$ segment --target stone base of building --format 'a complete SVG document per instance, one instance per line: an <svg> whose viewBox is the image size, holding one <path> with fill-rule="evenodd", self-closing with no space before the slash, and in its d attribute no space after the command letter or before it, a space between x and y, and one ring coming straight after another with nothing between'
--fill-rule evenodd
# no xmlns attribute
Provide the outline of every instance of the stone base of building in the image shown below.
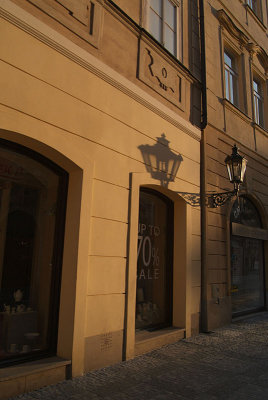
<svg viewBox="0 0 268 400"><path fill-rule="evenodd" d="M185 337L185 329L171 328L167 328L160 331L149 332L147 331L142 331L136 334L135 353L136 356L149 352L155 349L165 345L177 342Z"/></svg>
<svg viewBox="0 0 268 400"><path fill-rule="evenodd" d="M3 400L17 395L35 390L44 386L51 385L64 380L70 376L69 370L71 361L62 359L58 357L52 357L44 359L26 363L6 368L0 369L0 399Z"/></svg>

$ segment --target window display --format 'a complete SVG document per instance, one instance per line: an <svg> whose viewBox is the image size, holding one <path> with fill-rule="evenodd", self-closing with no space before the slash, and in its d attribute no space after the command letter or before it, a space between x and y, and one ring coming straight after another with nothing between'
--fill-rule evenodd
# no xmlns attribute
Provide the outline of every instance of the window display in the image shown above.
<svg viewBox="0 0 268 400"><path fill-rule="evenodd" d="M172 299L172 259L173 237L173 203L166 198L150 190L142 189L140 193L139 225L138 240L137 290L136 303L136 329L154 329L166 326L171 325Z"/></svg>
<svg viewBox="0 0 268 400"><path fill-rule="evenodd" d="M4 145L0 147L0 306L0 363L8 360L43 351L51 351L53 333L55 329L52 325L52 321L57 313L58 306L54 290L59 290L60 264L56 262L55 239L59 241L62 237L62 230L57 223L59 215L64 211L65 200L60 198L59 193L62 188L64 175L39 161L36 157L31 157L22 152L21 148L14 150ZM58 200L63 200L61 204Z"/></svg>

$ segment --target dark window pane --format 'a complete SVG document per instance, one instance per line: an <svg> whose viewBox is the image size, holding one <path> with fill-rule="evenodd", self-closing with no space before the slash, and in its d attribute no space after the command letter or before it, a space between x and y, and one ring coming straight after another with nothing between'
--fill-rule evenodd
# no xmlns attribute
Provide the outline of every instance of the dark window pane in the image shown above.
<svg viewBox="0 0 268 400"><path fill-rule="evenodd" d="M225 51L224 53L224 60L225 64L226 64L231 68L233 67L233 63L231 55L230 57Z"/></svg>
<svg viewBox="0 0 268 400"><path fill-rule="evenodd" d="M259 93L259 85L254 79L253 83L253 87L254 91L257 91L255 92Z"/></svg>
<svg viewBox="0 0 268 400"><path fill-rule="evenodd" d="M260 215L259 215L258 211L255 206L248 198L241 196L240 195L239 200L240 201L236 200L235 202L232 209L231 214L231 222L234 222L249 226L256 227L262 227Z"/></svg>
<svg viewBox="0 0 268 400"><path fill-rule="evenodd" d="M172 262L172 256L171 251L173 239L172 224L170 220L172 204L151 192L141 190L140 196L139 224L138 245L137 285L136 324L136 329L144 329L156 327L171 325Z"/></svg>
<svg viewBox="0 0 268 400"><path fill-rule="evenodd" d="M170 1L166 0L164 4L165 4L165 14L164 12L165 18L165 22L169 25L172 30L175 30L176 12L176 8Z"/></svg>
<svg viewBox="0 0 268 400"><path fill-rule="evenodd" d="M232 309L233 313L244 312L260 308L264 306L264 293L263 248L263 241L255 239L232 236L231 241L231 272L232 284L231 288L232 298Z"/></svg>
<svg viewBox="0 0 268 400"><path fill-rule="evenodd" d="M150 8L149 17L149 32L155 37L156 41L157 39L160 43L162 39L161 35L161 27L162 21L160 17L153 11Z"/></svg>
<svg viewBox="0 0 268 400"><path fill-rule="evenodd" d="M175 33L166 25L164 25L164 45L168 51L174 55L176 54L175 41Z"/></svg>
<svg viewBox="0 0 268 400"><path fill-rule="evenodd" d="M263 241L257 239L239 236L231 235L231 283L232 305L233 313L241 313L246 312L264 307L264 273L263 250ZM242 196L234 203L231 214L231 222L233 222L252 227L261 228L262 226L260 216L255 206L248 198Z"/></svg>
<svg viewBox="0 0 268 400"><path fill-rule="evenodd" d="M5 148L0 148L0 238L0 361L17 358L29 354L33 355L38 352L51 350L51 334L53 330L50 324L51 318L50 304L53 296L52 288L56 266L52 265L55 235L59 185L60 177L53 171L41 163L21 153ZM52 311L57 314L57 308Z"/></svg>
<svg viewBox="0 0 268 400"><path fill-rule="evenodd" d="M162 15L162 11L161 6L162 0L150 0L150 7L160 16Z"/></svg>

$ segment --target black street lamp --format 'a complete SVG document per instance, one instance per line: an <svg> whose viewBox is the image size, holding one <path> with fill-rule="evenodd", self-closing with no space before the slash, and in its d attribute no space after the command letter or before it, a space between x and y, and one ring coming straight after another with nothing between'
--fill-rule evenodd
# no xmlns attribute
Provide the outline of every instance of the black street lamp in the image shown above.
<svg viewBox="0 0 268 400"><path fill-rule="evenodd" d="M234 196L238 196L240 184L244 183L243 182L246 170L247 160L238 153L238 149L235 144L232 149L232 154L225 158L225 162L230 182L234 184L234 190L226 192L211 194L207 195L208 199L208 203L210 207L216 207L221 206Z"/></svg>
<svg viewBox="0 0 268 400"><path fill-rule="evenodd" d="M239 185L243 182L246 170L247 160L238 153L238 149L236 145L234 145L232 149L232 155L225 158L225 162L227 169L229 177L230 182L234 184L235 188L235 190L239 191Z"/></svg>

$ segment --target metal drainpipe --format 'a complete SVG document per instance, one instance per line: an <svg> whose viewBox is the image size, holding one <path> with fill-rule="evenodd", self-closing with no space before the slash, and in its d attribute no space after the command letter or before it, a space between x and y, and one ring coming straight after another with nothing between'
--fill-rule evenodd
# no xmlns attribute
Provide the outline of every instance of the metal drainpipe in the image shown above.
<svg viewBox="0 0 268 400"><path fill-rule="evenodd" d="M207 104L206 81L206 65L205 42L205 32L204 9L204 0L199 0L200 23L201 49L201 70L202 92L202 109L201 132L200 161L200 188L201 210L201 331L208 332L207 296L207 251L206 247L207 243L207 217L206 194L206 134L205 129L207 125Z"/></svg>

